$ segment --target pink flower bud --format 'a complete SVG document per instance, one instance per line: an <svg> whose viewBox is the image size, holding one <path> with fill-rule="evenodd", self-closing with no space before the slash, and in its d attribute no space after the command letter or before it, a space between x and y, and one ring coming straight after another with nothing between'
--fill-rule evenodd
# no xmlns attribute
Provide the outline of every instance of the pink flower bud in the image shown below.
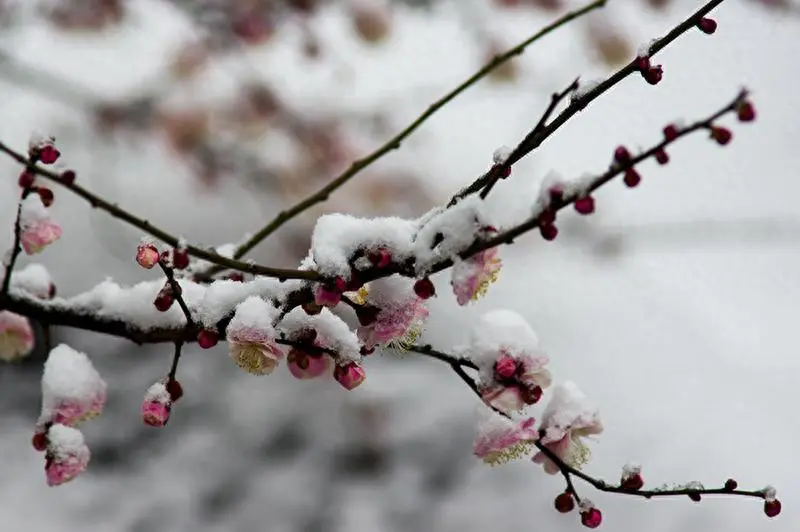
<svg viewBox="0 0 800 532"><path fill-rule="evenodd" d="M160 291L154 301L154 306L161 312L165 312L170 309L174 302L174 297L172 289L167 283Z"/></svg>
<svg viewBox="0 0 800 532"><path fill-rule="evenodd" d="M76 174L75 171L71 170L65 170L65 171L61 173L60 178L62 182L66 184L73 184L76 178Z"/></svg>
<svg viewBox="0 0 800 532"><path fill-rule="evenodd" d="M707 34L712 34L716 31L717 27L717 22L713 19L707 17L703 17L698 21L697 26L701 31Z"/></svg>
<svg viewBox="0 0 800 532"><path fill-rule="evenodd" d="M658 163L662 165L666 165L669 161L669 157L666 151L662 148L658 149L655 153L655 157Z"/></svg>
<svg viewBox="0 0 800 532"><path fill-rule="evenodd" d="M663 70L661 65L651 66L647 71L646 70L643 74L644 79L651 85L656 85L662 80L663 76Z"/></svg>
<svg viewBox="0 0 800 532"><path fill-rule="evenodd" d="M204 329L199 332L197 337L198 345L203 349L208 349L214 347L218 342L218 336L216 331L208 329Z"/></svg>
<svg viewBox="0 0 800 532"><path fill-rule="evenodd" d="M507 355L501 355L496 361L494 367L495 373L503 379L507 379L513 377L518 368L517 361Z"/></svg>
<svg viewBox="0 0 800 532"><path fill-rule="evenodd" d="M771 518L775 517L780 514L781 510L781 502L777 499L772 500L764 502L764 512L767 516Z"/></svg>
<svg viewBox="0 0 800 532"><path fill-rule="evenodd" d="M601 524L602 520L602 515L599 509L595 508L590 508L586 510L581 512L581 520L582 524L588 528L597 528Z"/></svg>
<svg viewBox="0 0 800 532"><path fill-rule="evenodd" d="M428 299L435 295L435 287L431 280L427 277L417 280L414 285L414 291L419 298L423 299Z"/></svg>
<svg viewBox="0 0 800 532"><path fill-rule="evenodd" d="M755 120L756 115L754 107L751 102L747 101L743 101L737 108L737 116L740 122L750 122Z"/></svg>
<svg viewBox="0 0 800 532"><path fill-rule="evenodd" d="M334 371L334 376L335 380L348 390L352 390L361 384L365 380L366 376L362 367L355 363L351 362L344 365L337 365Z"/></svg>
<svg viewBox="0 0 800 532"><path fill-rule="evenodd" d="M717 126L711 126L711 136L718 144L723 145L727 145L732 138L732 132L728 129L723 127Z"/></svg>
<svg viewBox="0 0 800 532"><path fill-rule="evenodd" d="M729 479L725 482L724 489L728 491L733 491L737 489L738 487L738 482L733 479Z"/></svg>
<svg viewBox="0 0 800 532"><path fill-rule="evenodd" d="M141 409L142 418L145 424L155 427L163 427L168 422L173 401L166 385L162 382L155 382L147 391L144 397Z"/></svg>
<svg viewBox="0 0 800 532"><path fill-rule="evenodd" d="M339 304L341 300L342 294L344 287L340 290L325 286L319 283L315 288L314 292L315 300L315 304L321 307L327 306L328 307L333 307Z"/></svg>
<svg viewBox="0 0 800 532"><path fill-rule="evenodd" d="M574 208L579 214L586 215L592 214L595 210L595 203L593 197L589 195L581 198L576 199L574 203Z"/></svg>
<svg viewBox="0 0 800 532"><path fill-rule="evenodd" d="M84 441L83 435L79 430L55 423L48 431L48 442L45 467L45 472L48 486L55 486L63 484L73 479L87 468L90 457L90 452Z"/></svg>
<svg viewBox="0 0 800 532"><path fill-rule="evenodd" d="M616 147L614 154L614 158L617 163L624 165L630 162L631 158L631 155L627 148L623 146Z"/></svg>
<svg viewBox="0 0 800 532"><path fill-rule="evenodd" d="M390 264L392 259L392 254L390 250L386 248L379 248L368 253L368 258L373 266L380 268L384 268Z"/></svg>
<svg viewBox="0 0 800 532"><path fill-rule="evenodd" d="M172 250L172 264L175 269L183 270L189 266L189 256L188 252L184 249L179 249L177 248Z"/></svg>
<svg viewBox="0 0 800 532"><path fill-rule="evenodd" d="M555 502L555 509L561 513L569 513L574 509L575 505L574 499L571 493L567 492L563 492L556 497Z"/></svg>
<svg viewBox="0 0 800 532"><path fill-rule="evenodd" d="M633 188L637 186L641 181L641 176L634 168L630 168L625 172L623 180L626 186Z"/></svg>
<svg viewBox="0 0 800 532"><path fill-rule="evenodd" d="M640 473L634 473L636 474L627 475L621 480L620 487L627 490L636 491L641 489L644 485L644 481Z"/></svg>
<svg viewBox="0 0 800 532"><path fill-rule="evenodd" d="M48 443L47 433L44 431L38 431L33 434L32 440L32 445L36 451L43 452L47 449Z"/></svg>
<svg viewBox="0 0 800 532"><path fill-rule="evenodd" d="M540 233L543 238L547 241L554 241L558 234L558 228L554 225L545 225L539 227Z"/></svg>
<svg viewBox="0 0 800 532"><path fill-rule="evenodd" d="M158 263L160 256L159 252L153 244L144 242L138 245L136 255L136 262L142 267L146 269L151 269Z"/></svg>
<svg viewBox="0 0 800 532"><path fill-rule="evenodd" d="M32 187L35 181L36 177L34 173L26 170L24 170L20 175L18 179L18 185L24 189Z"/></svg>
<svg viewBox="0 0 800 532"><path fill-rule="evenodd" d="M675 140L678 136L678 128L673 124L668 124L663 130L664 136L667 141L671 141Z"/></svg>
<svg viewBox="0 0 800 532"><path fill-rule="evenodd" d="M331 360L329 356L325 354L318 356L313 356L299 349L292 349L287 356L287 362L289 371L295 377L302 380L315 378L321 376L329 370L331 364Z"/></svg>
<svg viewBox="0 0 800 532"><path fill-rule="evenodd" d="M48 143L38 147L38 151L39 159L43 164L51 164L55 163L60 156L60 152L52 143Z"/></svg>
<svg viewBox="0 0 800 532"><path fill-rule="evenodd" d="M54 200L54 194L52 190L46 187L39 186L35 188L35 192L38 193L44 206L49 208L53 204Z"/></svg>

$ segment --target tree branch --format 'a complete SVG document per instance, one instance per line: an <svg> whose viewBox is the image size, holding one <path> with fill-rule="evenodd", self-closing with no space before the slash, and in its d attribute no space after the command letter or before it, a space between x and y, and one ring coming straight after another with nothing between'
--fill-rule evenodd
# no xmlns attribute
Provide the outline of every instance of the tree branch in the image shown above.
<svg viewBox="0 0 800 532"><path fill-rule="evenodd" d="M605 5L606 0L595 0L582 8L568 13L530 37L504 53L495 57L470 77L446 95L433 103L417 118L404 129L372 153L352 163L348 169L317 191L293 206L281 212L270 222L239 247L233 255L235 259L239 259L287 222L317 204L326 201L331 194L352 179L358 173L388 153L399 148L402 142L422 125L430 117L496 68L514 57L523 53L527 47L550 33L572 21ZM209 271L208 275L219 273L222 269L214 268Z"/></svg>
<svg viewBox="0 0 800 532"><path fill-rule="evenodd" d="M509 156L505 165L501 168L494 166L471 184L456 194L451 200L450 205L454 204L460 199L472 194L477 193L494 181L498 180L504 171L537 148L570 119L598 97L632 74L638 72L637 57L591 90L572 100L569 106L560 113L546 126L539 128L538 125L523 139ZM661 38L653 42L650 46L648 56L652 57L687 31L695 27L699 20L705 16L725 0L711 0Z"/></svg>

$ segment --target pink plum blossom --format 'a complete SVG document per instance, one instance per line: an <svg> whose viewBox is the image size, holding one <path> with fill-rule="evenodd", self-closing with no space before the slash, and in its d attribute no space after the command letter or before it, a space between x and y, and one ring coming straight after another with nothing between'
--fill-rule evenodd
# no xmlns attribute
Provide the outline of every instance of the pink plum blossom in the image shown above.
<svg viewBox="0 0 800 532"><path fill-rule="evenodd" d="M145 424L155 427L163 427L168 422L173 401L171 396L164 382L159 381L155 383L149 388L145 394L141 408L142 417Z"/></svg>
<svg viewBox="0 0 800 532"><path fill-rule="evenodd" d="M38 253L61 237L62 231L61 227L51 219L49 213L43 203L39 194L29 194L21 203L19 220L20 226L20 242L26 254L31 255Z"/></svg>
<svg viewBox="0 0 800 532"><path fill-rule="evenodd" d="M415 342L422 332L424 323L429 314L424 300L416 295L413 290L413 281L400 278L385 278L371 283L366 293L366 303L378 309L375 315L371 317L368 324L360 326L357 330L358 338L362 341L366 348L389 345L402 349L407 345Z"/></svg>
<svg viewBox="0 0 800 532"><path fill-rule="evenodd" d="M462 306L483 296L487 291L490 284L498 278L502 263L499 257L499 249L495 247L480 252L467 259L458 261L453 265L451 283L458 304Z"/></svg>
<svg viewBox="0 0 800 532"><path fill-rule="evenodd" d="M136 255L136 261L142 268L149 269L153 268L158 263L160 256L158 249L151 242L143 241L138 245Z"/></svg>
<svg viewBox="0 0 800 532"><path fill-rule="evenodd" d="M45 363L42 379L42 409L38 425L43 426L48 423L55 423L67 426L74 426L102 414L106 399L106 384L85 353L79 352L62 343L51 350Z"/></svg>
<svg viewBox="0 0 800 532"><path fill-rule="evenodd" d="M28 355L32 352L34 345L34 335L28 318L8 311L0 311L0 359L8 362L20 359Z"/></svg>
<svg viewBox="0 0 800 532"><path fill-rule="evenodd" d="M320 306L329 307L334 307L340 303L342 296L342 292L335 289L329 288L319 283L314 290L315 303Z"/></svg>
<svg viewBox="0 0 800 532"><path fill-rule="evenodd" d="M357 387L366 379L366 375L364 369L359 365L353 362L350 362L345 364L336 366L334 370L334 379L349 391Z"/></svg>
<svg viewBox="0 0 800 532"><path fill-rule="evenodd" d="M534 428L535 419L531 418L515 421L510 420L486 409L483 417L478 425L478 433L473 445L474 454L490 465L498 465L521 457L529 453L533 449L533 444L538 438L537 432Z"/></svg>
<svg viewBox="0 0 800 532"><path fill-rule="evenodd" d="M327 354L309 354L300 349L291 349L287 356L287 363L290 373L295 377L302 380L315 378L320 376L329 371L332 363L331 357Z"/></svg>
<svg viewBox="0 0 800 532"><path fill-rule="evenodd" d="M569 381L555 387L552 397L544 412L540 429L544 431L544 436L539 441L563 461L572 467L579 468L588 462L591 456L590 450L582 440L586 437L602 433L603 429L598 410L588 404L585 396L574 383ZM558 466L540 451L532 458L535 463L543 464L546 472L550 474L556 474L559 470Z"/></svg>
<svg viewBox="0 0 800 532"><path fill-rule="evenodd" d="M270 374L285 355L276 342L276 334L273 323L278 312L276 308L257 296L251 296L237 306L236 312L227 329L227 337L229 344L229 354L239 367L251 374L261 376Z"/></svg>
<svg viewBox="0 0 800 532"><path fill-rule="evenodd" d="M47 435L48 444L46 454L45 474L48 486L55 486L63 484L73 479L85 470L90 459L90 452L84 441L84 437L79 430L59 424L55 424L49 428Z"/></svg>

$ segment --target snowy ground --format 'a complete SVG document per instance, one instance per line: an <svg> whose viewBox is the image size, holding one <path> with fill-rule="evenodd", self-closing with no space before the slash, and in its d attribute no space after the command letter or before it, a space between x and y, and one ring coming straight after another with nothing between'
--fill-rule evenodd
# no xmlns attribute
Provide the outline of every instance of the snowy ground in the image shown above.
<svg viewBox="0 0 800 532"><path fill-rule="evenodd" d="M772 522L762 514L760 501L732 499L642 501L580 489L604 510L604 529L619 531L789 530L797 521L800 499L794 438L800 436L795 382L800 369L794 326L800 314L800 216L797 211L800 163L796 150L800 110L795 97L796 58L800 52L800 20L781 20L743 2L729 1L715 13L720 28L712 38L692 31L660 55L666 77L656 88L633 77L589 107L527 161L492 195L499 212L510 217L532 199L537 181L552 168L569 177L604 168L616 143L646 146L659 139L661 127L671 119L703 117L731 99L742 85L750 88L760 116L754 125L735 126L733 144L722 149L699 135L675 145L668 166L643 165L644 184L633 192L615 183L598 193L598 214L587 219L568 213L554 244L529 235L504 252L505 270L486 298L468 309L457 308L443 276L425 340L444 350L463 341L480 312L503 305L528 317L551 355L555 378L576 380L601 408L606 427L587 471L614 481L628 460L641 462L648 485L696 480L715 486L733 475L744 488L775 484L785 512ZM0 489L1 530L208 531L455 531L580 530L578 518L556 514L551 503L563 484L526 461L492 470L470 456L475 400L455 376L434 361L386 357L369 361L367 384L348 394L333 384L293 380L284 370L261 380L238 371L221 350L190 349L179 370L186 394L166 430L144 428L137 415L142 392L167 368L169 348L140 348L113 340L65 331L62 337L90 354L110 385L108 412L85 431L94 456L87 475L57 490L45 487L41 458L28 444L38 409L39 359L19 368L0 367L2 423ZM81 114L11 86L0 88L0 139L21 147L34 127L63 137L64 150L86 185L199 242L225 242L256 226L272 213L235 184L216 196L203 195L155 146L110 145L91 133ZM475 68L477 56L451 5L432 19L401 15L393 41L379 52L357 49L335 12L319 21L337 60L351 70L350 82L337 82L332 67L306 67L294 56L291 31L261 59L301 105L358 108L392 100L398 127ZM589 78L602 75L575 31L566 30L523 56L523 78L513 89L482 84L442 112L399 151L380 164L423 168L440 199L485 169L496 146L514 143L537 118L550 91L566 85L577 73ZM17 55L105 91L123 92L157 69L161 51L178 41L180 26L153 3L140 1L130 26L98 44L74 39L57 41L35 25L2 41ZM123 283L144 278L129 258L139 235L61 193L54 208L65 227L65 237L44 254L63 294L76 293L111 275ZM664 32L701 2L682 0L661 17L646 16L632 3L612 2L620 23L641 43ZM0 221L10 227L16 170L6 160L0 185ZM496 21L512 42L542 24L544 19L510 17ZM268 247L260 256L266 262L281 249Z"/></svg>

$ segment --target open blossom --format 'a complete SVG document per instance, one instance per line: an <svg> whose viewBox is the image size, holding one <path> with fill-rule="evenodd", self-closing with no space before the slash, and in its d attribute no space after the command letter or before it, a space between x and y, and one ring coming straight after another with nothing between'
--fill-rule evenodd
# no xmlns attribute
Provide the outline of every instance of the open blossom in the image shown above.
<svg viewBox="0 0 800 532"><path fill-rule="evenodd" d="M173 401L171 395L163 382L156 382L146 392L142 403L141 412L144 423L154 427L163 427L168 422Z"/></svg>
<svg viewBox="0 0 800 532"><path fill-rule="evenodd" d="M227 328L227 337L229 344L229 354L239 367L254 375L266 375L272 372L284 354L276 342L276 336L273 321L277 316L278 312L276 308L257 296L251 296L238 305L234 316Z"/></svg>
<svg viewBox="0 0 800 532"><path fill-rule="evenodd" d="M452 269L451 284L458 304L462 306L485 295L490 284L497 280L502 264L497 246L478 253L468 259L456 261Z"/></svg>
<svg viewBox="0 0 800 532"><path fill-rule="evenodd" d="M84 437L79 430L60 424L55 424L49 428L47 435L47 445L45 472L48 486L58 486L73 479L85 470L90 459L90 452L84 441Z"/></svg>
<svg viewBox="0 0 800 532"><path fill-rule="evenodd" d="M287 356L287 363L290 373L295 377L302 380L316 378L326 373L330 370L332 363L331 357L325 353L317 354L305 353L302 349L292 348Z"/></svg>
<svg viewBox="0 0 800 532"><path fill-rule="evenodd" d="M534 428L535 419L531 418L515 421L510 420L484 408L485 412L478 425L478 433L473 445L474 454L490 465L498 465L522 457L531 451L534 443L538 438L537 432Z"/></svg>
<svg viewBox="0 0 800 532"><path fill-rule="evenodd" d="M30 194L21 202L20 221L20 242L26 254L31 255L38 253L61 237L62 231L61 227L51 219L47 210L38 194Z"/></svg>
<svg viewBox="0 0 800 532"><path fill-rule="evenodd" d="M34 346L34 335L28 318L8 311L0 311L0 360L9 361L17 360L30 354Z"/></svg>
<svg viewBox="0 0 800 532"><path fill-rule="evenodd" d="M367 295L367 303L378 310L369 324L360 326L357 330L357 335L367 348L372 348L379 345L384 346L388 345L402 349L407 345L413 344L422 333L424 323L429 314L424 300L416 295L413 290L413 282L407 279L390 277L371 282Z"/></svg>
<svg viewBox="0 0 800 532"><path fill-rule="evenodd" d="M574 383L569 381L555 387L552 398L544 412L541 428L545 432L540 441L559 458L572 467L579 468L589 461L591 455L590 451L582 439L589 436L602 433L603 429L598 410L588 404L585 396ZM544 465L545 471L551 474L556 474L559 470L556 464L546 457L543 453L539 452L534 456L533 461Z"/></svg>
<svg viewBox="0 0 800 532"><path fill-rule="evenodd" d="M73 426L97 416L102 412L106 399L106 384L85 353L79 352L63 343L51 350L45 363L42 379L42 409L39 421L40 426L50 423L56 423L68 426Z"/></svg>
<svg viewBox="0 0 800 532"><path fill-rule="evenodd" d="M538 338L528 323L518 313L508 310L498 309L485 313L478 324L473 328L471 341L465 354L478 365L480 373L478 389L485 403L505 413L519 411L539 400L545 388L551 385L551 375L546 366L549 362L549 357L540 350Z"/></svg>

